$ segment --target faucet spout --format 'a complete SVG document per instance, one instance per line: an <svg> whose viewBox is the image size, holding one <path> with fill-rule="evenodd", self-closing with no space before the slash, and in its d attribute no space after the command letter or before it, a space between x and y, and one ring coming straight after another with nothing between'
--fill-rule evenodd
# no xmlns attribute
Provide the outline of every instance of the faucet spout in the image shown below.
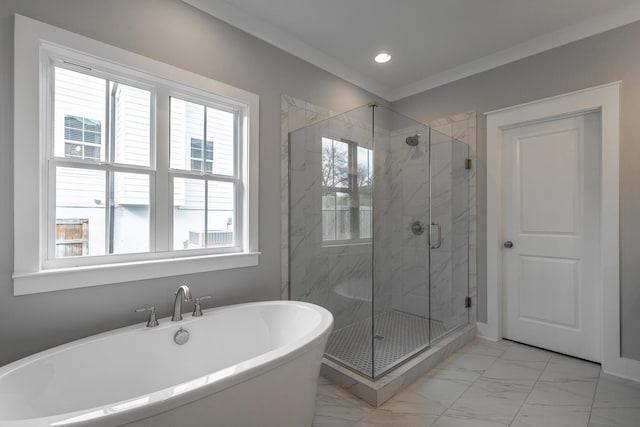
<svg viewBox="0 0 640 427"><path fill-rule="evenodd" d="M191 292L187 285L181 285L177 290L174 302L172 321L176 322L182 320L182 304L183 300L187 302L192 300Z"/></svg>

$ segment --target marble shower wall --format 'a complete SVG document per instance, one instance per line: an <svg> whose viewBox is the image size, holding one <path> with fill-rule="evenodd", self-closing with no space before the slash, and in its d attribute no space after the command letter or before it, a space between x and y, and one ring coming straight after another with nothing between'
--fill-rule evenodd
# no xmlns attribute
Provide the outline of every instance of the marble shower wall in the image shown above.
<svg viewBox="0 0 640 427"><path fill-rule="evenodd" d="M390 173L387 179L391 188L390 213L389 218L392 235L391 255L392 269L392 307L396 310L424 317L429 317L429 269L428 230L420 235L413 234L411 227L416 220L428 228L429 194L428 166L429 164L428 129L420 124L392 130L391 134L390 159ZM418 136L419 142L417 146L411 146L405 143L407 137Z"/></svg>

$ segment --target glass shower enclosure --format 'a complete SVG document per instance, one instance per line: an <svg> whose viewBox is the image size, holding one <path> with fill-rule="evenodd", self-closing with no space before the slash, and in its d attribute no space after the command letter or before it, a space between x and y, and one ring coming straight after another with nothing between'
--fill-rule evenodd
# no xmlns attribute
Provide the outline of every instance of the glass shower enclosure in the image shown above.
<svg viewBox="0 0 640 427"><path fill-rule="evenodd" d="M467 145L387 108L372 103L289 133L289 287L291 299L311 302L326 307L334 314L334 331L329 339L325 356L338 363L367 377L375 379L429 347L432 342L469 322L466 300L468 293L469 180L466 168L469 150Z"/></svg>

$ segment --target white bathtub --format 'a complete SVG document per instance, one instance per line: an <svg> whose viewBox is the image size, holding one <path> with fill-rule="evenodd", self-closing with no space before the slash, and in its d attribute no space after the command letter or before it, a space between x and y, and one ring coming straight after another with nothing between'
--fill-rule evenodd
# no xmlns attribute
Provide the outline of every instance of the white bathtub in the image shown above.
<svg viewBox="0 0 640 427"><path fill-rule="evenodd" d="M146 328L145 323L108 332L66 344L28 357L0 368L0 426L136 426L307 427L312 425L319 368L327 339L333 324L332 315L325 309L308 303L289 301L273 301L243 304L206 310L203 317L194 318L188 313L180 323L161 318L157 328ZM182 327L190 333L190 340L182 346L174 342L174 334Z"/></svg>

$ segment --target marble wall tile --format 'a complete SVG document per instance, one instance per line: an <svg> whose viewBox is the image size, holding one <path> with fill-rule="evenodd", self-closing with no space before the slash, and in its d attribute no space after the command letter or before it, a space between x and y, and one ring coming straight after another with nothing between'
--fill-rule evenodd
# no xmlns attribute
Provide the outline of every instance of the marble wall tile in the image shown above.
<svg viewBox="0 0 640 427"><path fill-rule="evenodd" d="M372 313L372 265L370 252L361 254L349 254L329 257L329 309L334 316L335 328L338 329L362 320L369 319Z"/></svg>
<svg viewBox="0 0 640 427"><path fill-rule="evenodd" d="M431 293L431 318L442 322L446 325L450 323L450 319L453 314L453 264L450 252L442 251L431 251L430 287Z"/></svg>

